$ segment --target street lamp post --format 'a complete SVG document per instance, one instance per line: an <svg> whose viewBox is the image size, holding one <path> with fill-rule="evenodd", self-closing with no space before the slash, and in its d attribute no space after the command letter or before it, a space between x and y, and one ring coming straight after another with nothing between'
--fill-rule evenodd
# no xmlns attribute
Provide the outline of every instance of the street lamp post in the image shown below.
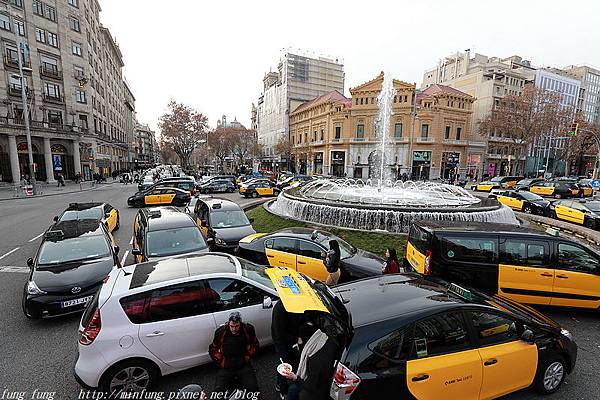
<svg viewBox="0 0 600 400"><path fill-rule="evenodd" d="M13 26L17 47L17 54L19 70L19 76L21 84L21 96L23 112L23 117L25 124L28 152L28 160L30 177L34 195L37 195L37 187L33 162L32 147L27 98L25 83L23 60L21 54L25 54L26 49L24 44L20 37L13 14L9 12L10 22ZM51 173L53 170L53 166L51 165L46 167L47 173Z"/></svg>
<svg viewBox="0 0 600 400"><path fill-rule="evenodd" d="M412 116L412 133L410 138L409 151L409 177L412 176L413 166L413 157L412 153L413 149L413 144L416 134L416 130L417 108L417 95L419 92L419 90L415 89L413 101Z"/></svg>

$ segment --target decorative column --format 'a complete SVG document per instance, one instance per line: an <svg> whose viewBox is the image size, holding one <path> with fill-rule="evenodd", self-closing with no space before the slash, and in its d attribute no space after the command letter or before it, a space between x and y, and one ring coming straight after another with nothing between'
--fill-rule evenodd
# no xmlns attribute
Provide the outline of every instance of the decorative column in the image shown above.
<svg viewBox="0 0 600 400"><path fill-rule="evenodd" d="M54 174L53 158L52 157L50 139L45 137L43 138L44 156L46 168L47 183L55 183Z"/></svg>
<svg viewBox="0 0 600 400"><path fill-rule="evenodd" d="M12 178L13 184L19 184L21 179L20 169L17 146L16 141L16 136L8 134L8 148L11 168Z"/></svg>
<svg viewBox="0 0 600 400"><path fill-rule="evenodd" d="M73 151L74 171L76 175L77 175L81 173L81 169L80 150L80 142L77 140L73 140Z"/></svg>

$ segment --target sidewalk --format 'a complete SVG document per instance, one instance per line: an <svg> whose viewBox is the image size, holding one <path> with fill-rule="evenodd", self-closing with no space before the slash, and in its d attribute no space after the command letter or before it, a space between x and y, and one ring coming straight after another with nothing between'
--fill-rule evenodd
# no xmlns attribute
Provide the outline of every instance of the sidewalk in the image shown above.
<svg viewBox="0 0 600 400"><path fill-rule="evenodd" d="M37 182L37 186L38 194L35 196L26 196L19 184L16 188L11 184L3 185L0 186L0 201L22 199L27 198L52 196L86 191L113 184L119 184L119 180L113 181L112 179L97 185L95 182L87 181L77 184L71 181L65 182L65 186L57 187L57 183L49 184L42 182Z"/></svg>

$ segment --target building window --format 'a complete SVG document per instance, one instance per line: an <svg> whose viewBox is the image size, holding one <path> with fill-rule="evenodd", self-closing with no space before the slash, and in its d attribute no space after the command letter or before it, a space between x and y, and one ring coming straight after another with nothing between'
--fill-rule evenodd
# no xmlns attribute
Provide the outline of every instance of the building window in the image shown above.
<svg viewBox="0 0 600 400"><path fill-rule="evenodd" d="M320 139L321 141L324 140L324 131L325 130L321 129L320 134Z"/></svg>
<svg viewBox="0 0 600 400"><path fill-rule="evenodd" d="M397 138L401 138L402 136L402 130L403 126L402 123L396 123L394 127L394 137Z"/></svg>
<svg viewBox="0 0 600 400"><path fill-rule="evenodd" d="M77 0L68 0L68 4L74 7L79 7L79 1Z"/></svg>
<svg viewBox="0 0 600 400"><path fill-rule="evenodd" d="M74 66L74 77L77 79L82 79L84 76L84 68L79 66Z"/></svg>
<svg viewBox="0 0 600 400"><path fill-rule="evenodd" d="M53 83L45 82L44 85L45 93L47 97L56 98L56 99L60 98L60 86L57 86L59 85Z"/></svg>
<svg viewBox="0 0 600 400"><path fill-rule="evenodd" d="M61 111L49 110L48 113L48 119L49 123L54 124L62 124L63 122L62 117L62 113Z"/></svg>
<svg viewBox="0 0 600 400"><path fill-rule="evenodd" d="M45 17L53 21L56 21L56 11L54 7L47 5L45 5Z"/></svg>
<svg viewBox="0 0 600 400"><path fill-rule="evenodd" d="M18 7L23 8L23 0L10 0L10 3Z"/></svg>
<svg viewBox="0 0 600 400"><path fill-rule="evenodd" d="M7 15L3 14L0 14L0 29L3 29L11 32L10 19Z"/></svg>
<svg viewBox="0 0 600 400"><path fill-rule="evenodd" d="M14 19L14 22L19 35L21 36L25 36L25 26L23 21Z"/></svg>
<svg viewBox="0 0 600 400"><path fill-rule="evenodd" d="M77 32L81 32L80 28L80 24L79 20L73 17L70 17L69 20L69 25L70 29Z"/></svg>
<svg viewBox="0 0 600 400"><path fill-rule="evenodd" d="M43 3L41 1L35 0L33 2L33 10L34 14L44 17L43 7Z"/></svg>
<svg viewBox="0 0 600 400"><path fill-rule="evenodd" d="M43 29L37 28L36 29L36 40L41 43L46 43L46 33Z"/></svg>
<svg viewBox="0 0 600 400"><path fill-rule="evenodd" d="M83 129L88 129L88 120L87 115L81 114L79 116L79 127Z"/></svg>
<svg viewBox="0 0 600 400"><path fill-rule="evenodd" d="M335 129L335 139L340 139L341 137L341 128L340 126L336 126Z"/></svg>
<svg viewBox="0 0 600 400"><path fill-rule="evenodd" d="M80 43L76 42L72 42L72 52L73 54L81 57L82 55L82 46Z"/></svg>
<svg viewBox="0 0 600 400"><path fill-rule="evenodd" d="M425 138L424 139L428 138L429 126L428 124L422 124L421 127L421 138Z"/></svg>
<svg viewBox="0 0 600 400"><path fill-rule="evenodd" d="M359 138L364 138L364 125L362 124L358 124L356 128L356 137Z"/></svg>
<svg viewBox="0 0 600 400"><path fill-rule="evenodd" d="M450 135L451 128L450 126L446 126L445 129L444 139L449 139Z"/></svg>
<svg viewBox="0 0 600 400"><path fill-rule="evenodd" d="M87 103L86 94L86 92L81 90L77 90L76 93L76 101L79 103Z"/></svg>
<svg viewBox="0 0 600 400"><path fill-rule="evenodd" d="M460 140L462 131L462 128L461 127L457 127L456 130L456 140Z"/></svg>
<svg viewBox="0 0 600 400"><path fill-rule="evenodd" d="M53 47L59 48L58 37L56 34L55 34L51 32L46 32L47 36L47 44Z"/></svg>

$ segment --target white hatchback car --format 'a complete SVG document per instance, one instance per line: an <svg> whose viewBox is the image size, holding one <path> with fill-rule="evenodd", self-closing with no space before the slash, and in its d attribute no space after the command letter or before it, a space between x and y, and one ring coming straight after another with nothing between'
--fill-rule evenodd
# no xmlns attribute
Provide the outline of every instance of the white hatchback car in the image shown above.
<svg viewBox="0 0 600 400"><path fill-rule="evenodd" d="M263 267L230 255L219 253L207 253L148 262L113 270L106 282L91 301L82 317L79 330L79 352L74 372L76 380L85 388L117 393L122 390L140 391L152 386L159 377L210 362L208 349L217 327L226 322L230 313L235 310L240 312L244 321L253 323L260 346L271 344L271 320L272 306L278 295Z"/></svg>

